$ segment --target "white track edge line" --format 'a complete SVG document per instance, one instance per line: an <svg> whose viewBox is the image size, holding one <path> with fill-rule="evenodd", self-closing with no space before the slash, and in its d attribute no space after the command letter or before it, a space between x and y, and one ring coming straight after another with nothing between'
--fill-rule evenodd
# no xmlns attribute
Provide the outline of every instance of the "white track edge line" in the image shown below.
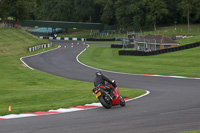
<svg viewBox="0 0 200 133"><path fill-rule="evenodd" d="M129 100L126 101L130 101L138 99L148 95L149 93L150 95L150 91L146 90L145 89L146 93L140 96L133 98Z"/></svg>
<svg viewBox="0 0 200 133"><path fill-rule="evenodd" d="M78 59L81 54L87 50L88 47L89 49L89 44L86 45L88 45L87 48L86 48L77 55L76 59L78 63L82 64L82 65L87 67L90 68L97 70L108 72L113 73L125 75L129 75L140 76L152 76L150 77L154 76L166 78L177 78L192 79L198 79L199 81L200 78L190 78L179 76L169 76L155 75L149 75L135 74L125 73L117 72L106 70L101 69L90 66L85 64L80 61L78 60L80 59Z"/></svg>

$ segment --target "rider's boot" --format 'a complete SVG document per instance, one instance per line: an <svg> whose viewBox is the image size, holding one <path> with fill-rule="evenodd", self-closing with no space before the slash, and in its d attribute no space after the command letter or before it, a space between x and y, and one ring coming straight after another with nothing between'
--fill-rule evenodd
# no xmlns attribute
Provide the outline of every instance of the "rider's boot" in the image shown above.
<svg viewBox="0 0 200 133"><path fill-rule="evenodd" d="M115 96L113 91L111 91L111 95L112 99L116 99L116 96Z"/></svg>

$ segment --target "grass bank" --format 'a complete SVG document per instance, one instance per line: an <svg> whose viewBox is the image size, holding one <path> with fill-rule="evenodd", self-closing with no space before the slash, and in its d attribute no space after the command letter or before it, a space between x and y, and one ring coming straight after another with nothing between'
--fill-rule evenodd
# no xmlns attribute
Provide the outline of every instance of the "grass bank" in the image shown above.
<svg viewBox="0 0 200 133"><path fill-rule="evenodd" d="M22 57L38 53L44 50L40 50L33 52L28 52L27 49L28 47L44 43L48 43L48 41L39 39L31 35L24 31L18 29L10 28L4 29L0 28L0 116L8 114L14 114L26 112L42 111L51 109L64 108L88 103L97 102L97 100L92 93L93 84L91 83L72 80L56 76L50 74L35 70L31 70L25 67L19 59ZM132 89L120 88L121 95L128 98L135 97L145 93L145 91L140 89ZM12 107L12 111L10 113L8 110L9 105ZM58 46L53 45L53 49Z"/></svg>
<svg viewBox="0 0 200 133"><path fill-rule="evenodd" d="M200 24L193 24L191 25L190 26L190 30L188 33L188 26L186 25L176 25L176 26L174 25L166 27L158 27L157 31L146 31L142 33L143 35L152 34L160 34L164 35L171 36L171 37L177 35L190 35L195 36L200 34Z"/></svg>

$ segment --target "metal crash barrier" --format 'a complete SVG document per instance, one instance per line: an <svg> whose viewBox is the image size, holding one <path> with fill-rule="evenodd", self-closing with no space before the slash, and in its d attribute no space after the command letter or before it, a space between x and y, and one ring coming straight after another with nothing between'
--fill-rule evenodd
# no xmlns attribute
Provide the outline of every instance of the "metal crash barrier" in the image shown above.
<svg viewBox="0 0 200 133"><path fill-rule="evenodd" d="M32 52L37 50L47 48L52 47L52 43L48 44L43 44L31 47L28 48L28 51Z"/></svg>

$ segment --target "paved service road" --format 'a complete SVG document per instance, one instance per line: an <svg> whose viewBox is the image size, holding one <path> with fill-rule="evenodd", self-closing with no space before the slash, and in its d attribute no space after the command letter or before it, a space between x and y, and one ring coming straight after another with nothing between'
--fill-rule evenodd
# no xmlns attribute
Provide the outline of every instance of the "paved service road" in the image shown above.
<svg viewBox="0 0 200 133"><path fill-rule="evenodd" d="M103 133L101 132L110 133L174 133L182 131L195 130L200 130L200 80L192 79L183 79L163 77L155 77L135 75L131 75L103 72L108 77L117 81L117 83L120 87L135 88L139 88L147 90L151 92L150 94L140 99L128 102L125 107L116 106L109 110L102 108L98 108L89 110L67 113L43 116L6 120L0 120L0 133L74 133ZM67 48L61 48L42 54L23 59L27 64L34 68L48 73L72 79L90 82L93 82L95 70L84 66L80 64L76 61L76 56L87 46L83 46L82 43L78 46L74 44L74 48L70 48L71 44L70 42L60 41L54 41L54 42L63 46L67 45Z"/></svg>

